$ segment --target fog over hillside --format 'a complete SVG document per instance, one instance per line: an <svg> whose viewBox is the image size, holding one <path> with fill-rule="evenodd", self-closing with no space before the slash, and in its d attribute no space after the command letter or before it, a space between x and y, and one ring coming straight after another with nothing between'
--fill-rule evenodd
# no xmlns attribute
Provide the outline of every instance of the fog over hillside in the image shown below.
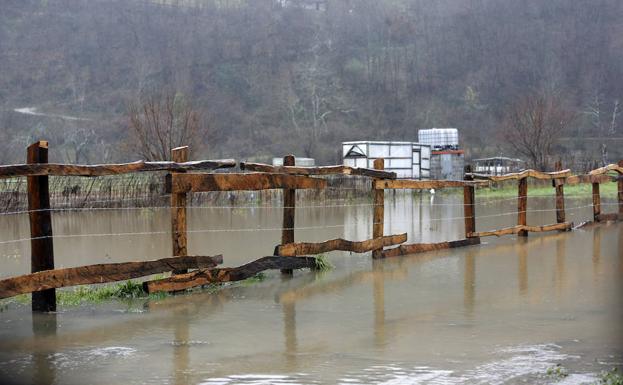
<svg viewBox="0 0 623 385"><path fill-rule="evenodd" d="M418 128L457 127L468 157L496 155L522 156L508 139L510 119L533 98L545 99L547 108L565 112L565 125L557 134L551 152L564 158L566 164L623 159L623 4L621 0L333 0L319 1L245 0L144 1L122 0L2 0L0 10L0 162L23 162L27 143L43 137L51 142L50 160L86 163L139 159L136 136L131 129L131 106L141 106L155 96L173 95L175 108L187 107L196 112L196 128L188 138L196 158L231 157L263 161L289 152L316 158L319 163L337 163L342 140L417 140Z"/></svg>

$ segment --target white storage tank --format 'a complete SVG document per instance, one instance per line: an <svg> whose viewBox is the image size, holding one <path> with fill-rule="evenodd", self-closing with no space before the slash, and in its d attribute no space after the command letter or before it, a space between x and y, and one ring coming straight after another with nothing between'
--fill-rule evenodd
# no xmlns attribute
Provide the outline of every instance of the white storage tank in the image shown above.
<svg viewBox="0 0 623 385"><path fill-rule="evenodd" d="M434 128L430 129L420 129L418 132L418 143L430 145L434 151L445 150L458 150L459 146L459 142L458 129L454 128Z"/></svg>

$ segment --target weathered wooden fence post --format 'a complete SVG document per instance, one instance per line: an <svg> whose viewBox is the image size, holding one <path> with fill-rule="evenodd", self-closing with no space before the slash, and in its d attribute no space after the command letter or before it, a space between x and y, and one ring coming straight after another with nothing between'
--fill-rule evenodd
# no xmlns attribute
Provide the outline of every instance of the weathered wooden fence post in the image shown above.
<svg viewBox="0 0 623 385"><path fill-rule="evenodd" d="M474 233L476 230L475 213L475 186L464 186L464 219L465 235L466 239L471 237L471 233ZM464 180L469 181L473 181L473 176L471 175L472 169L470 165L466 165L464 169L465 173Z"/></svg>
<svg viewBox="0 0 623 385"><path fill-rule="evenodd" d="M31 273L54 269L53 238L49 194L49 181L48 176L28 176L27 180L28 192L28 204L31 240ZM56 302L55 289L49 289L32 293L32 311L56 312ZM39 141L30 145L27 149L27 164L48 163L48 141Z"/></svg>
<svg viewBox="0 0 623 385"><path fill-rule="evenodd" d="M554 179L552 182L555 188L556 198L555 202L556 206L556 217L557 223L564 223L566 219L565 216L564 188L564 179ZM561 161L557 161L555 165L555 171L562 171L562 165Z"/></svg>
<svg viewBox="0 0 623 385"><path fill-rule="evenodd" d="M518 225L527 225L527 205L528 185L528 181L527 177L525 177L518 180ZM524 237L528 236L528 232L525 230L521 230L518 232L518 236L522 236Z"/></svg>
<svg viewBox="0 0 623 385"><path fill-rule="evenodd" d="M188 255L187 244L187 212L186 208L187 202L187 192L182 193L172 190L170 199L171 211L172 237L172 246L173 256L183 256ZM171 157L172 161L179 163L187 162L189 159L189 146L184 146L182 147L178 147L171 150ZM172 273L177 274L187 273L186 269L182 270L176 270Z"/></svg>
<svg viewBox="0 0 623 385"><path fill-rule="evenodd" d="M592 190L593 212L593 218L595 222L599 222L600 220L601 209L600 188L600 184L598 183L592 183Z"/></svg>
<svg viewBox="0 0 623 385"><path fill-rule="evenodd" d="M284 245L290 243L294 243L295 210L296 202L296 190L287 188L283 190L283 216L282 237L281 244ZM291 154L285 156L283 159L283 166L295 166L295 156ZM284 269L280 271L284 274L293 274L292 269Z"/></svg>
<svg viewBox="0 0 623 385"><path fill-rule="evenodd" d="M623 220L623 174L619 174L618 177L617 187L618 193L618 204L619 220ZM623 167L623 160L620 160L617 164L621 167Z"/></svg>
<svg viewBox="0 0 623 385"><path fill-rule="evenodd" d="M373 223L372 230L373 234L371 238L375 239L383 236L384 230L384 189L376 189L373 182ZM384 170L384 159L380 158L381 159L375 159L374 164L374 169L379 170ZM378 259L382 258L383 247L372 251L372 256L374 259Z"/></svg>

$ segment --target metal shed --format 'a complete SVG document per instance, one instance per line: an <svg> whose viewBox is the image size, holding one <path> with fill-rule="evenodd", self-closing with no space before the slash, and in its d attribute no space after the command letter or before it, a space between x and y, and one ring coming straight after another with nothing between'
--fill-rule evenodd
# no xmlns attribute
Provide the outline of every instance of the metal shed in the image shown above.
<svg viewBox="0 0 623 385"><path fill-rule="evenodd" d="M385 170L396 172L398 178L426 179L430 179L430 166L431 146L410 142L382 141L353 141L353 142L342 142L342 156L344 165L354 167L358 167L373 168L373 164L375 159L381 158L385 159Z"/></svg>

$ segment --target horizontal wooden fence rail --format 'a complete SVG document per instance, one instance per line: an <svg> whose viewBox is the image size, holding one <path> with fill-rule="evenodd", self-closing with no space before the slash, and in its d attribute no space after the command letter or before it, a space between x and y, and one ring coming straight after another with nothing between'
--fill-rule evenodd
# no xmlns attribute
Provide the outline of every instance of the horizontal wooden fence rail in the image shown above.
<svg viewBox="0 0 623 385"><path fill-rule="evenodd" d="M140 172L167 171L190 171L211 170L223 168L231 168L237 165L236 161L232 159L226 159L222 160L204 160L179 163L167 161L158 161L154 162L138 161L130 163L114 164L90 165L59 164L49 163L8 165L0 166L0 178L31 176L72 176L91 177L113 175Z"/></svg>
<svg viewBox="0 0 623 385"><path fill-rule="evenodd" d="M0 280L0 298L6 298L22 294L36 292L49 289L88 284L97 284L125 280L182 269L197 269L214 267L222 263L223 259L221 255L216 256L182 256L149 261L100 264L70 268L47 270L20 276Z"/></svg>
<svg viewBox="0 0 623 385"><path fill-rule="evenodd" d="M255 173L247 174L234 173L228 174L207 174L188 173L184 174L172 174L167 177L166 192L197 192L220 191L232 191L255 190L278 189L288 188L293 189L322 189L326 188L327 182L323 179L304 176L281 174Z"/></svg>
<svg viewBox="0 0 623 385"><path fill-rule="evenodd" d="M612 176L603 174L597 175L583 174L581 175L575 175L562 179L562 183L568 185L586 184L603 183L613 182L617 180L617 177Z"/></svg>
<svg viewBox="0 0 623 385"><path fill-rule="evenodd" d="M267 256L238 267L230 268L201 269L185 274L177 275L162 279L144 282L143 285L144 290L149 293L158 292L168 292L179 291L199 286L216 283L239 281L252 277L261 272L267 270L288 270L308 268L315 269L317 261L315 257L299 257Z"/></svg>
<svg viewBox="0 0 623 385"><path fill-rule="evenodd" d="M568 177L572 175L571 170L568 169L559 171L551 172L543 172L531 169L529 169L516 173L512 173L503 175L495 176L474 173L469 174L476 179L482 179L491 181L495 182L499 182L509 180L518 180L530 177L536 179L545 180L549 180Z"/></svg>
<svg viewBox="0 0 623 385"><path fill-rule="evenodd" d="M286 256L293 256L317 254L333 251L346 251L358 253L363 253L384 247L396 245L407 241L407 233L385 236L378 238L362 241L350 241L339 238L319 243L290 243L276 246L275 255Z"/></svg>
<svg viewBox="0 0 623 385"><path fill-rule="evenodd" d="M328 175L337 174L363 176L375 178L392 179L396 179L397 175L395 172L363 168L355 168L348 166L340 165L313 167L291 166L274 166L266 164L241 162L239 167L243 170L262 172L291 174L302 175Z"/></svg>
<svg viewBox="0 0 623 385"><path fill-rule="evenodd" d="M382 255L384 258L391 257L402 256L431 251L455 248L481 244L480 243L480 239L477 237L459 240L436 243L422 243L401 245L397 247L383 251Z"/></svg>
<svg viewBox="0 0 623 385"><path fill-rule="evenodd" d="M612 171L616 172L619 174L623 174L623 166L619 164L610 164L603 167L593 170L589 172L589 175L598 175L605 174Z"/></svg>
<svg viewBox="0 0 623 385"><path fill-rule="evenodd" d="M549 231L562 230L566 231L573 228L573 222L566 222L564 223L559 223L555 224L538 226L520 225L515 226L507 228L497 230L478 232L474 232L469 235L471 236L478 237L493 236L497 236L515 234L519 234L523 231L528 232L545 232Z"/></svg>

